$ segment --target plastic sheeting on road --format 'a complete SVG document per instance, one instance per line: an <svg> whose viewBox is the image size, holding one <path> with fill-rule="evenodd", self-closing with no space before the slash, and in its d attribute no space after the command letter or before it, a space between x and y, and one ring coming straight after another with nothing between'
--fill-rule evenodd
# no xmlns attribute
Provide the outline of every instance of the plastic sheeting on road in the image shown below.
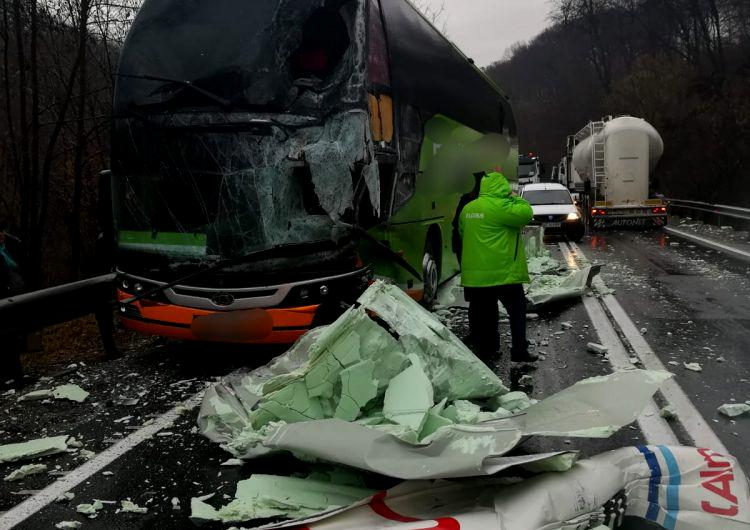
<svg viewBox="0 0 750 530"><path fill-rule="evenodd" d="M518 464L518 459L503 458L526 436L607 437L636 418L670 373L633 370L585 380L537 404L522 393L509 393L498 377L468 350L445 326L396 287L378 281L361 296L358 303L332 325L306 335L287 353L270 364L236 380L220 383L207 390L198 420L200 431L239 458L253 458L279 449L401 479L449 478L493 474ZM520 464L559 456L560 454L524 456Z"/></svg>
<svg viewBox="0 0 750 530"><path fill-rule="evenodd" d="M269 530L304 526L310 530L397 529L414 529L420 521L425 528L452 530L549 530L592 529L602 525L610 528L619 526L625 517L652 522L667 530L747 530L750 526L750 496L746 477L735 459L708 450L683 447L645 446L612 451L577 463L568 472L543 474L522 481L490 478L449 481L408 481L385 493L380 493L347 507L309 518L258 527Z"/></svg>

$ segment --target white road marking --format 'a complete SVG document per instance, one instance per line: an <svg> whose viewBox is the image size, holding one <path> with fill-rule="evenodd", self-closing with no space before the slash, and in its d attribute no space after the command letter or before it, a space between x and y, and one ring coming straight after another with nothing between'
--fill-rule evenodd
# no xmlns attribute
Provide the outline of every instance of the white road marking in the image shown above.
<svg viewBox="0 0 750 530"><path fill-rule="evenodd" d="M675 380L671 379L664 384L661 389L662 394L669 404L673 406L680 422L692 440L695 446L707 448L725 454L729 454L725 446L691 401L685 392ZM614 296L606 295L601 298L601 302L607 309L629 343L635 353L647 369L652 370L668 371L622 307ZM570 249L583 260L589 261L580 248L574 243L570 243ZM597 277L593 282L596 287L606 293L606 286L601 278Z"/></svg>
<svg viewBox="0 0 750 530"><path fill-rule="evenodd" d="M9 530L24 521L50 504L56 501L58 497L82 483L143 442L150 439L160 431L173 425L176 420L184 413L194 409L201 403L205 390L201 391L154 420L151 424L145 426L97 455L91 460L75 469L25 501L0 516L0 530Z"/></svg>
<svg viewBox="0 0 750 530"><path fill-rule="evenodd" d="M597 299L592 297L584 297L584 306L593 325L599 337L600 343L608 349L608 359L614 371L631 370L635 368L630 361L630 356L613 326ZM652 399L637 420L638 425L649 445L662 445L675 446L680 445L678 440L668 423L659 414L659 407ZM573 255L564 243L560 243L560 248L569 265L575 266L576 262Z"/></svg>
<svg viewBox="0 0 750 530"><path fill-rule="evenodd" d="M664 227L663 230L669 234L688 240L702 246L723 252L744 261L750 261L750 253L715 241L680 230L670 227Z"/></svg>

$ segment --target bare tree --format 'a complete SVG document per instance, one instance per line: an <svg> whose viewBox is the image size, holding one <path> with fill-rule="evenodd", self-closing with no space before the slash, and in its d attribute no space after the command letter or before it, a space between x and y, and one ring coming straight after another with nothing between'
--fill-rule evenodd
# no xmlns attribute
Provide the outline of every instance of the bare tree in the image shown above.
<svg viewBox="0 0 750 530"><path fill-rule="evenodd" d="M417 9L422 12L427 19L444 34L447 35L447 12L445 2L443 1L439 3L433 0L412 0L412 2Z"/></svg>

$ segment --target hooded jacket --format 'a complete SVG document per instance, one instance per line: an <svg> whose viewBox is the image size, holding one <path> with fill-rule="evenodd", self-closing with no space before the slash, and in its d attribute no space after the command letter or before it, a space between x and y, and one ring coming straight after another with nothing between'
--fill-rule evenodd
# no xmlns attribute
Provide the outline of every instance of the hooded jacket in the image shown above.
<svg viewBox="0 0 750 530"><path fill-rule="evenodd" d="M460 214L459 231L463 242L462 259L462 284L466 287L486 287L515 284L529 283L529 276L521 230L533 219L533 212L529 203L521 198L512 196L510 184L501 173L491 173L482 179L479 198L466 205Z"/></svg>

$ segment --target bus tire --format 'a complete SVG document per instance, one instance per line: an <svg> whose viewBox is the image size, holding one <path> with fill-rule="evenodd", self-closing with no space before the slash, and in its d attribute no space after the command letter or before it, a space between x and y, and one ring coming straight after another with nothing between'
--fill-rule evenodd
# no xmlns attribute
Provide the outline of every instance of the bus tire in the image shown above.
<svg viewBox="0 0 750 530"><path fill-rule="evenodd" d="M437 296L439 283L439 267L434 255L436 255L432 245L428 243L423 259L423 294L421 304L427 309L431 310L434 306L437 300Z"/></svg>

